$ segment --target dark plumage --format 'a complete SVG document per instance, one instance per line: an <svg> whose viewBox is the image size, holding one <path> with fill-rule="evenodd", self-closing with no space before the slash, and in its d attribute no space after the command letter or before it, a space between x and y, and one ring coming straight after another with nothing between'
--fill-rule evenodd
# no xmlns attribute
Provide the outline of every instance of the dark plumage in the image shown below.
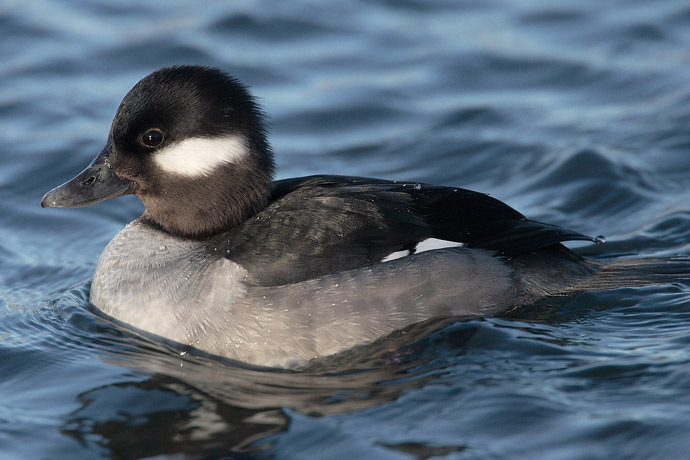
<svg viewBox="0 0 690 460"><path fill-rule="evenodd" d="M497 256L515 257L569 240L593 240L587 236L558 227L529 220L507 205L487 195L459 188L341 176L313 176L277 181L267 209L222 238L229 239L228 256L247 268L261 285L275 285L296 282L334 272L353 269L378 263L389 254L406 249L412 252L416 243L431 238L464 243L467 247L493 250ZM291 219L297 219L298 223L291 225Z"/></svg>

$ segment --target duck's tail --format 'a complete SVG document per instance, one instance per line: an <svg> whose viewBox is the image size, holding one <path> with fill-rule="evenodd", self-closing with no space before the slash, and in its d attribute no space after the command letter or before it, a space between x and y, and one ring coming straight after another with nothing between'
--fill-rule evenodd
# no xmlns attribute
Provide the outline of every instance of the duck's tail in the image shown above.
<svg viewBox="0 0 690 460"><path fill-rule="evenodd" d="M597 273L593 276L586 277L573 284L571 288L574 293L588 290L601 290L625 287L678 283L687 283L690 279L690 259L686 258L653 258L649 259L620 259L600 265Z"/></svg>
<svg viewBox="0 0 690 460"><path fill-rule="evenodd" d="M600 290L639 286L690 282L690 258L680 258L618 259L604 262L588 259L578 255L562 246L558 245L510 260L516 271L518 280L523 288L518 304L527 304L546 297L568 295L572 295L583 291Z"/></svg>

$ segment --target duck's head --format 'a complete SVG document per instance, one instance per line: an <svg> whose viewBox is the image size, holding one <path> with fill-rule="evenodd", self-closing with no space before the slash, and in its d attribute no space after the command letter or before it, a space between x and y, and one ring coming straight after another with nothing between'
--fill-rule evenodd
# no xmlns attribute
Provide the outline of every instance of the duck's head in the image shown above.
<svg viewBox="0 0 690 460"><path fill-rule="evenodd" d="M272 153L265 134L263 114L246 88L238 81L218 69L198 66L175 66L156 71L139 81L124 98L117 111L105 146L89 166L73 179L47 193L42 200L42 207L79 207L127 194L136 194L146 206L144 217L172 234L194 238L203 237L233 228L265 207L271 188L274 167Z"/></svg>

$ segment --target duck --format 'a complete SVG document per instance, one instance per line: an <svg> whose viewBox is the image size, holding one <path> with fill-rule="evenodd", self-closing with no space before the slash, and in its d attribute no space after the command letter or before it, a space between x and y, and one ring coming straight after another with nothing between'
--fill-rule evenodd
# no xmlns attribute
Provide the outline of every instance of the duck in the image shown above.
<svg viewBox="0 0 690 460"><path fill-rule="evenodd" d="M497 315L550 296L643 283L658 279L665 266L660 263L608 264L585 258L564 246L563 242L581 240L600 244L603 240L531 219L487 194L450 186L337 175L322 175L274 180L274 158L266 128L266 116L247 87L221 69L194 65L178 65L157 70L140 80L126 95L117 110L104 148L80 174L45 194L42 207L79 207L134 193L143 203L146 211L118 233L101 253L92 281L89 301L97 313L135 330L216 356L256 366L295 368L360 345L371 343L396 331L435 318L474 318Z"/></svg>

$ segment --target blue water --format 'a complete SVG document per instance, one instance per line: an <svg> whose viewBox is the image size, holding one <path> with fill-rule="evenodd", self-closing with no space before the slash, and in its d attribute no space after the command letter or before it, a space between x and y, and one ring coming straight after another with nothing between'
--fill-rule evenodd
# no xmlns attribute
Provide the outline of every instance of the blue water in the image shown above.
<svg viewBox="0 0 690 460"><path fill-rule="evenodd" d="M595 235L606 234L608 244L578 249L589 256L690 256L690 7L686 1L396 0L338 2L298 1L116 2L109 6L86 1L4 1L0 6L0 394L0 459L146 458L501 459L675 459L687 456L690 438L690 287L682 283L581 294L526 306L503 317L457 323L424 338L402 352L380 358L385 342L299 373L257 371L188 355L132 334L90 314L88 307L89 282L100 252L119 229L142 212L140 201L131 196L83 209L40 209L41 194L80 171L102 147L119 100L139 78L164 65L191 63L221 66L251 86L270 115L280 177L325 173L350 174L461 186L493 194L531 217Z"/></svg>

